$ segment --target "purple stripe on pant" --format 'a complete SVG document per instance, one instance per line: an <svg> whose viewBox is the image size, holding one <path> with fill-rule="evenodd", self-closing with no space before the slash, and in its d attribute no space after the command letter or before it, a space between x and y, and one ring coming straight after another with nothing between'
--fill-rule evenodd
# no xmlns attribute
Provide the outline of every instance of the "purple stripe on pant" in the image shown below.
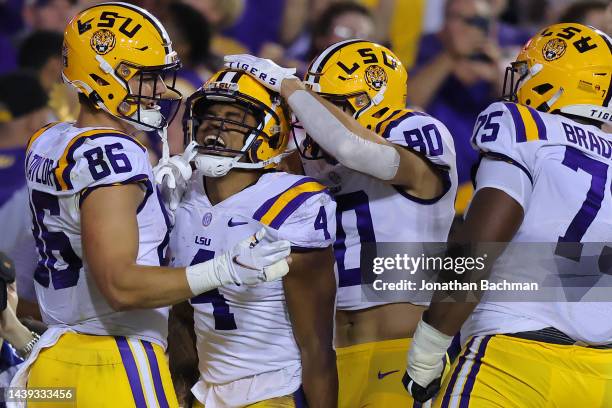
<svg viewBox="0 0 612 408"><path fill-rule="evenodd" d="M135 360L126 338L122 336L116 336L115 338L126 372L134 400L137 408L147 408L138 370Z"/></svg>
<svg viewBox="0 0 612 408"><path fill-rule="evenodd" d="M458 376L461 371L464 364L466 360L466 356L471 353L471 348L475 340L474 336L467 345L464 353L459 358L459 362L457 366L452 374L451 379L449 383L440 408L448 408L450 403L451 398L453 389L456 383Z"/></svg>
<svg viewBox="0 0 612 408"><path fill-rule="evenodd" d="M459 408L466 408L469 406L470 396L474 386L476 377L478 373L482 363L482 359L484 356L488 342L489 342L492 336L486 336L481 342L477 353L475 357L475 361L469 373L463 390L461 395L460 404Z"/></svg>
<svg viewBox="0 0 612 408"><path fill-rule="evenodd" d="M146 341L141 341L145 349L147 357L153 380L155 391L160 408L170 408L166 397L158 364L153 348L150 342Z"/></svg>

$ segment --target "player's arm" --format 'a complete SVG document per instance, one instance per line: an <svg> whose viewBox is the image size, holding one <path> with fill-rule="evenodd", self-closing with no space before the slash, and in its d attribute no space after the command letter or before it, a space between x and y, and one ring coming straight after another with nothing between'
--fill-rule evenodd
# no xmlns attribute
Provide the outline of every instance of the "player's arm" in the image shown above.
<svg viewBox="0 0 612 408"><path fill-rule="evenodd" d="M313 249L303 253L292 253L291 273L283 278L286 300L295 338L301 353L303 388L305 392L309 407L337 407L338 384L335 352L333 348L333 331L336 284L333 267L334 262L333 251L331 247L321 249Z"/></svg>
<svg viewBox="0 0 612 408"><path fill-rule="evenodd" d="M356 120L328 101L307 90L302 82L297 79L283 80L281 94L287 101L309 135L328 153L346 167L369 175L391 184L404 187L409 194L426 199L439 197L444 189L443 177L440 171L430 162L421 155L411 150L390 142L371 130L360 125Z"/></svg>
<svg viewBox="0 0 612 408"><path fill-rule="evenodd" d="M81 227L83 252L90 271L99 289L111 306L117 310L141 308L153 308L170 305L225 284L238 283L256 283L269 278L284 276L288 268L284 260L288 255L288 242L282 241L262 246L262 249L269 246L271 251L257 254L254 250L236 248L209 261L184 268L176 268L140 265L136 264L139 246L139 233L137 221L137 211L144 198L144 193L139 183L95 188L85 199L81 207ZM270 266L260 267L260 262Z"/></svg>
<svg viewBox="0 0 612 408"><path fill-rule="evenodd" d="M505 192L495 188L488 187L479 190L475 195L472 201L464 223L459 229L453 242L459 245L467 243L510 242L523 221L523 209L517 201ZM477 304L476 302L463 303L447 302L433 302L425 313L423 320L444 334L452 336L457 333ZM487 257L487 266L491 266L502 251ZM444 296L441 293L434 295L434 299Z"/></svg>
<svg viewBox="0 0 612 408"><path fill-rule="evenodd" d="M425 158L414 152L389 142L372 131L363 127L355 120L330 103L308 91L300 80L292 74L295 70L280 67L271 61L247 55L225 56L226 67L244 70L270 89L281 94L300 121L309 135L328 153L344 166L371 176L388 183L403 187L409 193L419 198L428 199L438 197L443 193L444 187L443 175Z"/></svg>
<svg viewBox="0 0 612 408"><path fill-rule="evenodd" d="M475 180L483 187L478 189L472 201L464 222L449 244L458 248L451 256L478 257L479 243L498 243L511 241L522 223L524 215L524 206L530 189L524 184L529 182L520 169L510 163L484 158ZM403 380L405 386L417 401L424 402L431 398L439 388L443 365L442 360L453 338L477 305L477 301L471 302L438 301L450 297L462 297L464 293L451 293L436 291L433 296L433 301L418 325L409 351L407 372ZM486 274L504 249L498 245L494 247L488 246L484 273ZM445 278L449 280L459 278L451 272Z"/></svg>

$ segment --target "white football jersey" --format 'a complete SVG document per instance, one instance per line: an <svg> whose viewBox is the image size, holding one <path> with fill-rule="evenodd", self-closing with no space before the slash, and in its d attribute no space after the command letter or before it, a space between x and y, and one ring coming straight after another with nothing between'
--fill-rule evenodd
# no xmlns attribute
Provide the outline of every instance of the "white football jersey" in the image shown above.
<svg viewBox="0 0 612 408"><path fill-rule="evenodd" d="M444 171L445 183L444 193L436 199L424 200L407 194L404 189L383 182L375 178L345 167L339 164L332 166L324 160L302 160L305 173L316 178L328 187L337 202L336 221L337 228L334 248L339 284L337 306L339 310L358 310L390 302L371 302L366 300L362 292L362 274L360 268L361 244L368 242L446 242L455 213L454 207L457 185L457 174L453 139L447 128L439 121L424 113L408 110L395 111L373 129L390 142L410 149L420 153L436 166ZM405 298L410 301L410 293Z"/></svg>
<svg viewBox="0 0 612 408"><path fill-rule="evenodd" d="M507 102L491 104L480 116L475 127L472 142L483 154L485 160L498 159L499 172L489 164L478 171L476 190L486 187L501 189L514 198L524 208L524 221L512 241L514 243L550 243L551 254L544 254L525 270L516 272L539 279L547 277L546 286L553 287L556 292L552 302L514 302L510 303L487 301L488 293L461 330L462 336L509 333L555 327L575 339L590 343L612 343L612 303L601 298L596 302L588 302L593 296L610 285L609 277L596 266L599 252L609 250L612 242L612 136L593 126L584 125L560 115L541 113L529 107ZM496 265L498 271L505 263L527 251L526 247L510 246ZM552 254L561 248L557 243L591 243L573 254ZM592 288L577 287L574 277L586 273L592 281ZM593 262L586 272L584 262ZM480 173L490 169L487 175Z"/></svg>
<svg viewBox="0 0 612 408"><path fill-rule="evenodd" d="M33 232L39 255L38 267L35 272L35 288L43 319L49 325L69 326L77 332L100 335L132 336L166 346L168 308L148 309L119 312L113 310L98 289L82 256L80 204L97 187L140 182L146 189L145 197L138 209L139 247L136 263L143 265L159 266L164 257L169 238L169 221L156 189L152 184L153 176L146 149L134 139L116 130L107 128L77 128L71 123L56 123L43 128L30 139L26 160L26 173L33 224Z"/></svg>
<svg viewBox="0 0 612 408"><path fill-rule="evenodd" d="M192 298L199 362L200 380L193 390L197 398L208 407L242 406L261 400L293 393L301 384L301 358L293 333L284 298L283 284L281 280L252 286L227 285ZM263 174L255 184L213 206L205 194L201 178L195 176L176 214L176 223L170 239L170 248L173 265L182 266L203 262L231 249L239 242L254 234L265 224L275 230L279 238L289 240L293 250L328 247L333 243L335 232L335 204L325 187L311 178L279 172Z"/></svg>

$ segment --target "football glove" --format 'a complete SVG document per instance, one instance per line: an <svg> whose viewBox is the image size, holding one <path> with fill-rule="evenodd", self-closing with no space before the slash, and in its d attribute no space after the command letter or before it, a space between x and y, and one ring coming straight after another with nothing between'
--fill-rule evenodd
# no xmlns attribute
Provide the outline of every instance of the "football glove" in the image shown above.
<svg viewBox="0 0 612 408"><path fill-rule="evenodd" d="M196 295L228 284L243 285L254 285L259 283L273 281L281 278L288 273L289 269L287 259L290 254L290 241L274 239L275 231L264 227L252 236L240 242L230 250L208 261L186 267L186 278L192 293Z"/></svg>
<svg viewBox="0 0 612 408"><path fill-rule="evenodd" d="M453 337L444 334L425 322L421 319L418 325L412 340L408 354L408 363L406 372L402 380L403 385L416 401L421 402L425 402L430 399L439 391L446 360L446 353L451 344Z"/></svg>
<svg viewBox="0 0 612 408"><path fill-rule="evenodd" d="M286 275L289 269L286 259L290 254L291 246L290 242L286 240L274 240L275 230L264 227L252 236L238 243L227 256L231 256L230 271L232 278L237 285L244 284L251 285L279 279Z"/></svg>
<svg viewBox="0 0 612 408"><path fill-rule="evenodd" d="M295 76L296 68L287 68L281 67L269 59L265 59L246 54L236 54L224 56L225 66L231 69L239 69L246 72L263 85L274 92L280 93L282 81L286 79L299 79Z"/></svg>
<svg viewBox="0 0 612 408"><path fill-rule="evenodd" d="M161 160L153 169L156 183L158 184L163 198L169 209L173 212L177 209L186 190L188 182L192 175L192 171L190 163L198 152L195 150L196 142L192 141L186 148L182 155L175 155L166 160Z"/></svg>

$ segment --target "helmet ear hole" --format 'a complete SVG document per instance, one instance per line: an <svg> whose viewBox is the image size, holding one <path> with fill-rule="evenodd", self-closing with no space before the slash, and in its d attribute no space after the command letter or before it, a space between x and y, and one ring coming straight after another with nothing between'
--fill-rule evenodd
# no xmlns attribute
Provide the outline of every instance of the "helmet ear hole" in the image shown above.
<svg viewBox="0 0 612 408"><path fill-rule="evenodd" d="M384 107L373 114L371 115L376 118L380 118L384 115L389 111L389 109L388 107Z"/></svg>
<svg viewBox="0 0 612 408"><path fill-rule="evenodd" d="M542 95L543 95L552 89L553 89L553 85L549 83L544 83L532 88L537 94Z"/></svg>
<svg viewBox="0 0 612 408"><path fill-rule="evenodd" d="M108 86L109 84L108 82L99 76L93 73L91 73L90 76L98 85L103 86Z"/></svg>

